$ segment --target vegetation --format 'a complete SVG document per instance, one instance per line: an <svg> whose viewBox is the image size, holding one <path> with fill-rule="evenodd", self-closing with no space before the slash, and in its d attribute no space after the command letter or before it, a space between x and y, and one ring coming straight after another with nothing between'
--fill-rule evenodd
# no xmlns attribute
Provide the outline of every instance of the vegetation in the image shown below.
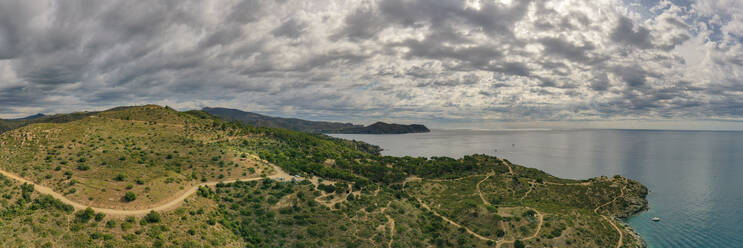
<svg viewBox="0 0 743 248"><path fill-rule="evenodd" d="M135 193L130 191L131 192L126 192L123 198L124 200L128 202L132 202L132 201L136 200L136 195Z"/></svg>
<svg viewBox="0 0 743 248"><path fill-rule="evenodd" d="M144 208L201 183L249 178L256 179L276 173L274 166L297 177L220 183L213 187L201 187L175 211L151 212L143 216L107 216L89 209L75 210L50 196L37 194L32 184L19 185L1 177L3 195L0 199L0 230L0 247L41 246L49 242L54 246L73 247L105 246L114 247L391 247L486 247L495 245L537 247L613 247L622 232L624 245L642 244L622 224L616 230L606 219L628 216L646 207L644 185L622 177L570 180L557 178L538 170L516 165L492 156L472 155L457 159L442 157L422 158L380 156L378 147L360 142L338 139L323 135L228 122L201 111L178 112L166 107L149 106L121 108L92 114L88 117L64 123L37 123L0 134L0 168L63 193L70 199L89 205L120 206L126 208Z"/></svg>

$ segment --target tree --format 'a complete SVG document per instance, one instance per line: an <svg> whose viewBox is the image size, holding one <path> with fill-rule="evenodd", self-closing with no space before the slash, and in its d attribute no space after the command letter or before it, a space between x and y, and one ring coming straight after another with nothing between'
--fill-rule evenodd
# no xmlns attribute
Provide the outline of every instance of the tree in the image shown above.
<svg viewBox="0 0 743 248"><path fill-rule="evenodd" d="M136 194L132 192L126 192L126 193L123 199L128 202L130 202L136 200Z"/></svg>

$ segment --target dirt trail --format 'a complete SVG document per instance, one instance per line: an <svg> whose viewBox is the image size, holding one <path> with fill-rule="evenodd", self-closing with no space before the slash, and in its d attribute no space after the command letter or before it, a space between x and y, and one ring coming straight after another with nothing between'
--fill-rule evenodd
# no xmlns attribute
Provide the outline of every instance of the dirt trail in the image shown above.
<svg viewBox="0 0 743 248"><path fill-rule="evenodd" d="M530 181L530 187L528 191L520 198L520 201L523 201L528 195L536 186L532 183Z"/></svg>
<svg viewBox="0 0 743 248"><path fill-rule="evenodd" d="M537 238L538 235L541 230L543 223L543 219L544 215L542 213L535 209L528 207L524 207L526 208L535 211L538 216L540 216L538 218L539 224L538 222L537 230L530 236L519 239L523 241ZM501 245L506 244L511 244L515 242L515 240L499 240L496 245L496 248L502 247L501 246Z"/></svg>
<svg viewBox="0 0 743 248"><path fill-rule="evenodd" d="M387 226L388 224L390 227L390 239L388 244L388 248L391 248L394 240L395 228L395 220L390 215L386 214L385 215L385 216L388 220ZM383 215L387 208L388 209L391 203L389 201L385 208L381 208L381 213L383 213Z"/></svg>
<svg viewBox="0 0 743 248"><path fill-rule="evenodd" d="M479 239L487 241L491 241L496 242L496 240L493 240L476 233L467 227L459 224L451 220L446 217L441 215L431 208L419 198L415 198L421 205L421 206L435 215L441 218L445 221L456 227L465 229L466 232L474 236Z"/></svg>
<svg viewBox="0 0 743 248"><path fill-rule="evenodd" d="M501 158L498 158L501 162L507 166L509 170L509 174L513 175L514 174L513 171L512 166L511 168L510 163L507 162Z"/></svg>
<svg viewBox="0 0 743 248"><path fill-rule="evenodd" d="M619 239L616 247L619 248L623 245L623 234L621 230L608 216L604 215L600 215L600 216L612 225L619 234ZM619 197L623 197L624 195L624 187L620 188L620 195L616 197L612 200L595 208L594 213L598 214L598 210L602 207L603 207L616 201Z"/></svg>
<svg viewBox="0 0 743 248"><path fill-rule="evenodd" d="M200 186L214 186L221 182L224 183L231 183L239 181L255 181L265 179L262 177L258 177L203 183L193 186L176 198L156 206L143 209L130 210L102 208L93 207L70 200L63 195L46 186L35 183L12 173L0 169L0 174L17 181L34 185L35 192L36 191L43 194L47 194L64 203L72 206L77 210L82 210L91 207L94 211L108 215L117 216L141 216L145 215L151 211L165 211L173 209L182 204L185 199L196 192ZM291 176L279 168L274 166L275 174L267 177L273 179L281 179L288 180Z"/></svg>
<svg viewBox="0 0 743 248"><path fill-rule="evenodd" d="M491 171L491 173L488 173L485 178L480 181L476 184L476 188L481 199L484 205L489 205L491 204L487 201L482 192L480 189L480 184L485 181L492 175L494 174L494 171Z"/></svg>
<svg viewBox="0 0 743 248"><path fill-rule="evenodd" d="M473 177L478 176L479 176L479 174L475 174L475 175L466 176L458 178L448 179L427 179L428 181L439 182L457 181Z"/></svg>
<svg viewBox="0 0 743 248"><path fill-rule="evenodd" d="M440 215L436 211L432 209L420 199L416 198L423 208L429 211L435 215L441 218L452 225L459 228L463 228L468 233L479 239L486 241L492 241L496 243L496 247L500 247L502 244L514 243L516 240L494 240L481 235L473 231L467 227L453 221L444 216ZM536 231L531 236L525 237L519 240L526 240L535 239L539 234L541 230L543 224L543 220L544 214L533 208L525 207L526 209L533 210L538 217L538 223ZM487 174L485 178L479 181L476 185L476 189L478 194L485 205L492 206L486 199L483 194L480 188L480 184L485 181L496 172L492 171ZM513 174L511 167L509 166L509 173ZM508 164L504 162L506 165Z"/></svg>

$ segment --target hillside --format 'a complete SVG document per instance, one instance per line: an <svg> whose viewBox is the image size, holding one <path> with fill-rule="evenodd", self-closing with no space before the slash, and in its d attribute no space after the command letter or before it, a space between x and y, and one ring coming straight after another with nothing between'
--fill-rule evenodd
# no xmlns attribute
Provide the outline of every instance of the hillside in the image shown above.
<svg viewBox="0 0 743 248"><path fill-rule="evenodd" d="M313 121L291 118L272 117L234 109L220 108L204 108L201 110L226 120L238 121L244 124L262 127L283 128L302 132L319 133L337 133L360 134L399 134L408 133L431 132L425 126L417 124L408 125L396 124L390 124L379 122L368 126L356 125L348 123Z"/></svg>
<svg viewBox="0 0 743 248"><path fill-rule="evenodd" d="M8 176L0 176L0 230L0 247L385 247L511 247L523 245L530 247L641 247L643 241L616 217L626 217L646 208L647 189L635 181L618 176L579 180L560 179L538 170L516 165L502 159L484 155L473 155L458 159L441 157L423 158L380 156L375 147L364 143L289 130L250 126L221 120L202 111L178 112L171 109L150 105L113 109L63 123L35 123L0 134L0 170L36 184L22 184ZM172 207L156 208L176 202ZM57 192L49 197L47 189ZM138 210L157 208L154 212Z"/></svg>

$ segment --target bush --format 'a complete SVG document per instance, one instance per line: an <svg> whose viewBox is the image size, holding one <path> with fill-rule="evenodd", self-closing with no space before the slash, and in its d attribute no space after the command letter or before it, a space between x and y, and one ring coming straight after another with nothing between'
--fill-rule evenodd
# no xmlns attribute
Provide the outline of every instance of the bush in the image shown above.
<svg viewBox="0 0 743 248"><path fill-rule="evenodd" d="M525 244L520 240L516 240L514 243L514 248L525 248Z"/></svg>
<svg viewBox="0 0 743 248"><path fill-rule="evenodd" d="M95 217L95 213L93 209L89 207L84 210L79 211L75 213L76 221L82 223L87 223L87 222Z"/></svg>
<svg viewBox="0 0 743 248"><path fill-rule="evenodd" d="M158 223L161 221L161 217L160 214L154 211L150 211L144 218L148 223Z"/></svg>
<svg viewBox="0 0 743 248"><path fill-rule="evenodd" d="M90 166L86 164L81 164L77 166L77 169L82 171L86 171L90 169Z"/></svg>
<svg viewBox="0 0 743 248"><path fill-rule="evenodd" d="M132 192L126 192L126 193L123 198L124 200L124 201L128 202L132 202L132 201L136 200L136 194Z"/></svg>
<svg viewBox="0 0 743 248"><path fill-rule="evenodd" d="M97 213L95 216L95 221L98 222L102 221L105 217L105 214L101 213Z"/></svg>
<svg viewBox="0 0 743 248"><path fill-rule="evenodd" d="M126 179L126 175L122 174L119 174L115 176L114 179L114 180L119 181L124 181Z"/></svg>
<svg viewBox="0 0 743 248"><path fill-rule="evenodd" d="M59 200L54 198L49 195L43 194L34 200L31 209L52 209L52 208L56 209L61 210L67 213L72 213L74 210L73 206L65 204Z"/></svg>

